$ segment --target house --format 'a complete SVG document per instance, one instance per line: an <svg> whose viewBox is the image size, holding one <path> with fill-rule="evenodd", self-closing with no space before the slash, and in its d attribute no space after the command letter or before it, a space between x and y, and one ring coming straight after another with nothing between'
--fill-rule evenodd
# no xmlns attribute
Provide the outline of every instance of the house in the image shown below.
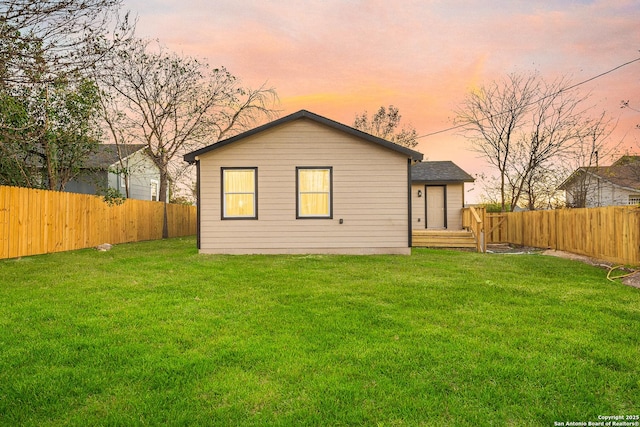
<svg viewBox="0 0 640 427"><path fill-rule="evenodd" d="M248 253L325 254L411 254L411 164L423 158L421 153L376 137L305 110L297 112L241 134L187 154L183 159L197 165L198 221L198 247L201 253L244 254Z"/></svg>
<svg viewBox="0 0 640 427"><path fill-rule="evenodd" d="M590 167L582 167L573 172L570 177L560 185L559 189L565 191L567 205L573 207L592 207L622 205L635 205L640 204L640 156L624 155L610 166Z"/></svg>
<svg viewBox="0 0 640 427"><path fill-rule="evenodd" d="M157 201L160 181L160 171L146 151L146 145L142 144L117 145L113 144L101 144L95 153L90 156L84 164L81 174L66 185L65 191L86 194L100 194L109 188L118 190L124 197L127 193L127 182L129 189L129 198L135 199Z"/></svg>
<svg viewBox="0 0 640 427"><path fill-rule="evenodd" d="M462 230L462 209L464 205L464 183L474 182L474 178L451 161L426 161L415 163L411 169L412 193L412 226L414 230L426 229L439 230Z"/></svg>

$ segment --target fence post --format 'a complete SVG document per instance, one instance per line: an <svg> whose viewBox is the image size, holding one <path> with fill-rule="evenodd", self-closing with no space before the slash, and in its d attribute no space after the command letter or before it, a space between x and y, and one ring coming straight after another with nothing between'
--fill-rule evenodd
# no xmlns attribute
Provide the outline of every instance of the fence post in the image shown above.
<svg viewBox="0 0 640 427"><path fill-rule="evenodd" d="M483 207L481 221L482 219L482 227L483 245L482 252L486 254L487 248L487 227L486 218L487 220L486 213L486 207Z"/></svg>

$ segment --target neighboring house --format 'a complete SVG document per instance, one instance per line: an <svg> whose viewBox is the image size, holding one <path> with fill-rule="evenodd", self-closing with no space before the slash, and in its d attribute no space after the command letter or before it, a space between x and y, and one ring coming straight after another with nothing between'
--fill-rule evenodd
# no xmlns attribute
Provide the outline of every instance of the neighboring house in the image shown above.
<svg viewBox="0 0 640 427"><path fill-rule="evenodd" d="M474 182L474 178L450 161L427 161L414 164L411 169L412 191L412 213L413 229L433 229L462 230L462 209L464 205L464 182Z"/></svg>
<svg viewBox="0 0 640 427"><path fill-rule="evenodd" d="M640 156L623 156L610 166L592 167L581 167L559 186L559 190L565 190L567 206L575 207L592 207L622 205L635 205L640 204Z"/></svg>
<svg viewBox="0 0 640 427"><path fill-rule="evenodd" d="M129 190L129 198L136 199L158 201L160 173L158 168L146 152L146 145L140 144L121 145L119 156L117 144L101 144L96 152L88 158L83 167L82 173L66 185L65 191L86 194L100 194L109 188L117 190L126 197L126 180L128 180Z"/></svg>
<svg viewBox="0 0 640 427"><path fill-rule="evenodd" d="M307 111L303 110L249 131L190 153L184 157L186 161L197 165L198 213L198 247L201 253L226 253L230 254L273 253L410 254L411 241L410 176L412 163L423 158L421 153L373 136Z"/></svg>

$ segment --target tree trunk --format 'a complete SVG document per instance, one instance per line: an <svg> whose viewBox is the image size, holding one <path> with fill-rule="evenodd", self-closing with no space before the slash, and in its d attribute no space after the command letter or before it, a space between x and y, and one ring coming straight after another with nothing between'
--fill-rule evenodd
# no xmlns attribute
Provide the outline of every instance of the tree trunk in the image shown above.
<svg viewBox="0 0 640 427"><path fill-rule="evenodd" d="M168 229L167 206L166 206L168 186L168 174L166 165L160 169L160 178L159 197L159 201L163 202L164 206L163 215L163 229L162 236L164 240L169 237Z"/></svg>
<svg viewBox="0 0 640 427"><path fill-rule="evenodd" d="M159 193L158 200L163 202L167 202L168 184L168 177L169 179L168 173L165 166L165 168L160 168L160 174Z"/></svg>
<svg viewBox="0 0 640 427"><path fill-rule="evenodd" d="M506 212L505 197L505 179L504 172L502 172L501 175L501 212Z"/></svg>

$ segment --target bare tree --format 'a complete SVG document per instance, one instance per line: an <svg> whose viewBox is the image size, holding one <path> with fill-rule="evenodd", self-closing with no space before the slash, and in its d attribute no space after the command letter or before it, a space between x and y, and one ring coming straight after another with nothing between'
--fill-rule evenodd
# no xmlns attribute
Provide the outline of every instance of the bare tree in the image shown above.
<svg viewBox="0 0 640 427"><path fill-rule="evenodd" d="M571 85L564 77L549 84L541 80L538 85L537 101L529 109L530 121L525 126L516 146L514 160L512 164L513 172L509 184L513 188L511 206L517 206L525 191L529 202L527 207L533 211L536 207L536 188L540 188L538 182L554 182L546 177L555 175L554 162L563 158L565 154L571 153L574 147L579 141L584 128L588 126L589 120L583 107L587 98L574 91L565 91Z"/></svg>
<svg viewBox="0 0 640 427"><path fill-rule="evenodd" d="M107 71L101 78L106 98L103 114L109 126L111 135L116 143L136 142L146 144L148 153L160 171L159 199L166 201L170 182L176 179L180 168L178 159L187 152L249 128L265 118L273 117L277 113L272 107L278 99L274 89L262 87L251 89L241 87L237 79L224 68L211 69L208 64L192 57L176 55L149 41L138 40L111 57Z"/></svg>
<svg viewBox="0 0 640 427"><path fill-rule="evenodd" d="M623 100L622 102L621 100L621 104L620 108L633 110L632 111L640 113L640 108L631 105L629 100ZM640 124L637 124L635 128L640 129Z"/></svg>
<svg viewBox="0 0 640 427"><path fill-rule="evenodd" d="M635 112L640 112L640 107L634 106L631 105L629 100L625 101L621 101L621 108L626 108L631 110ZM633 168L632 172L638 181L640 181L640 162L635 162ZM635 141L635 148L630 149L638 155L640 155L640 138L636 132ZM640 122L636 126L636 131L640 131Z"/></svg>
<svg viewBox="0 0 640 427"><path fill-rule="evenodd" d="M402 117L399 112L399 108L390 105L388 110L382 105L375 114L369 119L367 111L356 115L354 123L354 128L370 134L409 148L413 148L418 144L417 139L417 132L412 126L408 125L404 126L398 130L399 125Z"/></svg>
<svg viewBox="0 0 640 427"><path fill-rule="evenodd" d="M101 60L108 51L130 39L133 33L133 25L129 20L128 13L121 17L119 11L123 0L85 0L81 1L67 0L5 0L0 3L0 80L4 83L32 83L34 73L43 61L47 66L47 75L40 74L38 78L52 81L66 74L72 75L85 72Z"/></svg>
<svg viewBox="0 0 640 427"><path fill-rule="evenodd" d="M535 75L524 76L516 74L509 74L506 79L500 82L495 82L467 94L461 106L456 112L455 122L463 127L463 132L469 139L474 150L478 152L493 166L498 170L500 183L500 200L502 211L506 211L508 202L506 197L508 179L512 162L515 141L522 126L525 121L525 114L532 103L538 91L539 84Z"/></svg>
<svg viewBox="0 0 640 427"><path fill-rule="evenodd" d="M509 205L513 208L524 203L531 210L541 207L555 206L558 202L554 191L560 183L558 179L562 174L562 166L582 152L595 151L604 144L609 132L609 123L603 114L598 120L589 117L588 95L583 95L573 88L567 78L560 78L548 83L535 74L524 76L511 74L508 79L471 93L457 113L457 120L463 127L465 133L471 140L472 146L500 171L502 208Z"/></svg>
<svg viewBox="0 0 640 427"><path fill-rule="evenodd" d="M566 204L571 207L581 208L587 206L587 198L589 194L594 192L594 187L598 182L592 178L590 171L599 168L602 159L613 158L619 149L620 143L612 143L609 138L616 126L615 122L607 116L605 111L598 116L584 122L576 143L571 146L570 150L562 156L558 163L558 176L563 178L562 188L566 193Z"/></svg>

